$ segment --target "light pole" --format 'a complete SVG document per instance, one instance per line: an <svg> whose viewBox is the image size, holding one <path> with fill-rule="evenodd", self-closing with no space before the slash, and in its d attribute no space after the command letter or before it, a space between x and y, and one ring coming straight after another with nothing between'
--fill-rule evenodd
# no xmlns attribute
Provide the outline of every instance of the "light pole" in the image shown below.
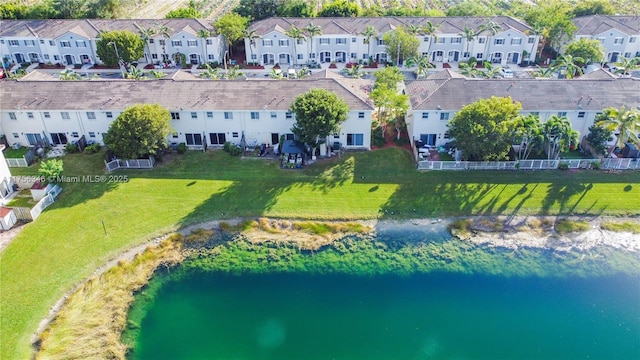
<svg viewBox="0 0 640 360"><path fill-rule="evenodd" d="M226 58L227 60L228 51L225 51L224 56L223 54L223 59L225 71L227 71L227 63Z"/></svg>
<svg viewBox="0 0 640 360"><path fill-rule="evenodd" d="M112 41L113 42L109 42L108 45L113 45L116 55L116 56L118 60L118 65L121 72L123 78L124 78L124 74L122 70L122 66L120 57L118 52L116 43Z"/></svg>

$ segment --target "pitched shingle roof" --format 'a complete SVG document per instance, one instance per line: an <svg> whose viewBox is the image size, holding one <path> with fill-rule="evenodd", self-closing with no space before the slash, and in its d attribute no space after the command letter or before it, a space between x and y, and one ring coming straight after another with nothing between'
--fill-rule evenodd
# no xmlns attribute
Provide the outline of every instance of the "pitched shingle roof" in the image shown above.
<svg viewBox="0 0 640 360"><path fill-rule="evenodd" d="M56 38L61 36L68 32L72 32L87 38L97 38L100 31L128 30L137 34L142 28L158 28L159 24L170 28L170 35L174 35L182 31L194 35L201 29L214 30L211 26L206 24L203 20L195 19L119 19L115 20L99 19L79 19L77 20L4 20L0 21L0 37L24 37L35 36L43 38Z"/></svg>
<svg viewBox="0 0 640 360"><path fill-rule="evenodd" d="M210 80L180 80L164 79L143 81L119 80L47 81L23 81L3 80L0 84L0 92L4 94L0 106L0 110L121 110L134 104L143 103L159 103L170 109L211 110L287 110L296 97L314 88L323 88L335 93L346 102L351 110L371 110L373 107L336 79L307 79L291 81L279 80L224 80L220 81Z"/></svg>
<svg viewBox="0 0 640 360"><path fill-rule="evenodd" d="M283 33L293 25L302 30L311 23L321 28L324 35L338 35L343 34L356 35L363 32L367 26L372 26L381 34L399 27L408 25L423 26L430 22L437 27L437 33L446 34L460 34L466 26L476 31L489 20L496 22L504 30L513 29L525 33L532 28L525 23L509 16L497 16L489 18L481 17L368 17L346 18L269 18L255 22L250 25L249 30L255 30L258 35L265 35L273 31L277 31Z"/></svg>
<svg viewBox="0 0 640 360"><path fill-rule="evenodd" d="M619 107L623 105L634 108L640 105L640 80L629 78L609 78L603 79L590 79L586 78L581 80L555 79L515 79L511 80L497 79L491 80L458 78L414 80L406 83L406 87L413 109L422 110L431 110L439 108L451 111L456 111L466 105L481 99L493 96L502 97L510 96L515 101L521 102L523 109L529 111L582 109L589 110L601 110L607 107Z"/></svg>
<svg viewBox="0 0 640 360"><path fill-rule="evenodd" d="M615 29L623 33L630 35L635 35L640 34L640 16L636 15L632 16L593 15L591 16L576 17L573 21L577 28L575 35L583 35L594 36L610 30Z"/></svg>

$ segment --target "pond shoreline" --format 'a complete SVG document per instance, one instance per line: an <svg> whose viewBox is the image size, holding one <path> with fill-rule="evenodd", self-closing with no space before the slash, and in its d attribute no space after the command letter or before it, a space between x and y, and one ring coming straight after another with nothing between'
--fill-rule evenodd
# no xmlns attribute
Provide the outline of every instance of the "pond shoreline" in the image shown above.
<svg viewBox="0 0 640 360"><path fill-rule="evenodd" d="M532 216L494 217L476 216L467 217L400 220L364 220L350 222L360 224L370 229L369 234L391 233L398 234L408 233L428 236L432 234L454 236L461 240L478 245L508 249L529 248L562 252L574 250L586 252L597 247L610 247L635 253L640 253L640 235L627 232L606 231L600 227L603 222L608 221L640 223L639 218L581 217L550 217ZM280 232L267 232L259 230L251 230L242 233L254 243L277 241L297 244L301 248L315 250L328 245L346 234L319 235L305 234L301 231L290 231L292 221L276 219L260 219L287 231ZM71 289L52 307L48 316L43 320L32 338L32 343L37 344L43 334L58 315L70 296L92 279L98 278L110 269L125 261L130 261L150 247L156 247L171 235L168 234L126 250L100 267L88 278ZM184 237L198 229L219 230L224 225L237 225L248 219L237 218L226 220L214 220L188 226L176 232ZM577 232L558 233L554 227L558 220L568 220L586 222L591 226L589 230ZM450 235L449 228L455 221L468 220L468 232ZM325 223L339 223L326 221Z"/></svg>

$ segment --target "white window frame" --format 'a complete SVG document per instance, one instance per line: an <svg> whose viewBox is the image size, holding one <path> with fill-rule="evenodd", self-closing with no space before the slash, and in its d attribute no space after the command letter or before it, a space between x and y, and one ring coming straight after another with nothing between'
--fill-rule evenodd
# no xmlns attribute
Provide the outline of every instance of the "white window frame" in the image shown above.
<svg viewBox="0 0 640 360"><path fill-rule="evenodd" d="M260 118L260 113L256 111L252 111L251 113L250 111L250 118L253 120L259 120Z"/></svg>
<svg viewBox="0 0 640 360"><path fill-rule="evenodd" d="M96 118L95 112L89 111L90 112L86 112L87 118L90 120L95 120Z"/></svg>

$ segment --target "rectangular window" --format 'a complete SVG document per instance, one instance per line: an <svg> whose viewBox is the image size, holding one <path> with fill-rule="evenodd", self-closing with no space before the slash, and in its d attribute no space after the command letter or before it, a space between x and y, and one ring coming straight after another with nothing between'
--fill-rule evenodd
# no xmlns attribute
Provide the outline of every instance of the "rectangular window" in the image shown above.
<svg viewBox="0 0 640 360"><path fill-rule="evenodd" d="M337 38L336 40L336 44L343 45L347 43L347 39L345 38Z"/></svg>
<svg viewBox="0 0 640 360"><path fill-rule="evenodd" d="M96 118L95 112L87 112L86 114L88 119L93 120L97 119Z"/></svg>
<svg viewBox="0 0 640 360"><path fill-rule="evenodd" d="M191 112L191 117L192 119L196 119L198 118L197 113L198 112Z"/></svg>
<svg viewBox="0 0 640 360"><path fill-rule="evenodd" d="M172 40L171 43L172 46L175 47L181 47L182 45L182 44L181 40Z"/></svg>
<svg viewBox="0 0 640 360"><path fill-rule="evenodd" d="M351 41L352 43L356 43L357 41L357 40L354 36Z"/></svg>
<svg viewBox="0 0 640 360"><path fill-rule="evenodd" d="M460 44L462 42L462 38L460 37L455 37L451 38L451 43L454 44Z"/></svg>
<svg viewBox="0 0 640 360"><path fill-rule="evenodd" d="M106 117L109 118L113 118L113 113L109 111L105 113Z"/></svg>
<svg viewBox="0 0 640 360"><path fill-rule="evenodd" d="M49 54L44 54L43 56L45 60L49 60L50 58Z"/></svg>
<svg viewBox="0 0 640 360"><path fill-rule="evenodd" d="M63 41L65 40L61 41L60 42L60 47L65 48L70 48L71 46L69 41Z"/></svg>
<svg viewBox="0 0 640 360"><path fill-rule="evenodd" d="M364 119L365 117L365 113L363 112L359 112L358 114L358 118L360 119Z"/></svg>
<svg viewBox="0 0 640 360"><path fill-rule="evenodd" d="M17 40L9 40L8 42L10 46L19 46L19 41Z"/></svg>
<svg viewBox="0 0 640 360"><path fill-rule="evenodd" d="M631 58L631 54L630 52L626 52L624 55L624 57L628 59L629 58Z"/></svg>
<svg viewBox="0 0 640 360"><path fill-rule="evenodd" d="M444 121L448 121L449 119L449 113L447 112L442 112L440 115L440 120Z"/></svg>
<svg viewBox="0 0 640 360"><path fill-rule="evenodd" d="M154 39L149 39L149 43L152 44L154 43Z"/></svg>
<svg viewBox="0 0 640 360"><path fill-rule="evenodd" d="M25 45L30 47L35 46L35 41L33 40L24 40Z"/></svg>
<svg viewBox="0 0 640 360"><path fill-rule="evenodd" d="M302 39L296 39L296 45L302 45L303 41Z"/></svg>
<svg viewBox="0 0 640 360"><path fill-rule="evenodd" d="M13 134L12 132L13 137L15 138L19 138L19 134L14 132Z"/></svg>
<svg viewBox="0 0 640 360"><path fill-rule="evenodd" d="M83 40L77 40L76 42L76 46L82 48L86 47L86 42Z"/></svg>
<svg viewBox="0 0 640 360"><path fill-rule="evenodd" d="M94 138L96 137L95 132L90 132L88 133L90 138Z"/></svg>
<svg viewBox="0 0 640 360"><path fill-rule="evenodd" d="M251 54L251 59L253 60L257 60L257 54Z"/></svg>
<svg viewBox="0 0 640 360"><path fill-rule="evenodd" d="M314 53L310 53L309 56L310 59L314 59L316 58L316 54Z"/></svg>
<svg viewBox="0 0 640 360"><path fill-rule="evenodd" d="M299 60L303 60L303 54L297 54L297 59Z"/></svg>
<svg viewBox="0 0 640 360"><path fill-rule="evenodd" d="M429 113L425 112L423 112L421 117L423 118L421 119L428 119L429 117Z"/></svg>
<svg viewBox="0 0 640 360"><path fill-rule="evenodd" d="M614 44L622 44L624 43L624 39L622 37L618 37L614 39Z"/></svg>
<svg viewBox="0 0 640 360"><path fill-rule="evenodd" d="M319 40L319 44L323 45L327 45L330 44L330 39L328 38L320 38Z"/></svg>
<svg viewBox="0 0 640 360"><path fill-rule="evenodd" d="M207 119L208 118L213 118L213 112L206 112Z"/></svg>
<svg viewBox="0 0 640 360"><path fill-rule="evenodd" d="M252 120L256 120L260 118L259 113L260 112L251 112L250 115Z"/></svg>
<svg viewBox="0 0 640 360"><path fill-rule="evenodd" d="M166 44L166 40L162 39L159 40L159 45L162 46L164 46Z"/></svg>
<svg viewBox="0 0 640 360"><path fill-rule="evenodd" d="M174 120L180 120L180 113L176 112L172 112L170 113L171 115L171 119Z"/></svg>
<svg viewBox="0 0 640 360"><path fill-rule="evenodd" d="M206 39L206 45L212 45L213 43L211 39Z"/></svg>
<svg viewBox="0 0 640 360"><path fill-rule="evenodd" d="M60 59L61 58L57 55L54 55L54 59L55 61L59 61Z"/></svg>
<svg viewBox="0 0 640 360"><path fill-rule="evenodd" d="M195 40L188 40L187 43L189 47L196 47L197 45L197 41Z"/></svg>
<svg viewBox="0 0 640 360"><path fill-rule="evenodd" d="M533 37L529 37L528 39L528 43L531 44L533 44L535 42L535 38Z"/></svg>
<svg viewBox="0 0 640 360"><path fill-rule="evenodd" d="M172 134L172 138L177 139L179 136L177 132L173 132Z"/></svg>
<svg viewBox="0 0 640 360"><path fill-rule="evenodd" d="M50 46L55 46L55 44L53 40L50 40L49 43Z"/></svg>
<svg viewBox="0 0 640 360"><path fill-rule="evenodd" d="M605 39L606 38L597 38L597 39L601 44L604 43Z"/></svg>
<svg viewBox="0 0 640 360"><path fill-rule="evenodd" d="M270 117L274 119L277 118L277 113L275 112L271 112L270 115Z"/></svg>
<svg viewBox="0 0 640 360"><path fill-rule="evenodd" d="M482 59L483 57L483 53L477 53L476 56L477 59Z"/></svg>
<svg viewBox="0 0 640 360"><path fill-rule="evenodd" d="M568 112L558 112L557 116L560 117L566 117L567 113Z"/></svg>
<svg viewBox="0 0 640 360"><path fill-rule="evenodd" d="M273 46L273 41L269 39L263 39L262 44L263 46L268 47Z"/></svg>
<svg viewBox="0 0 640 360"><path fill-rule="evenodd" d="M357 59L357 53L351 53L350 56L351 59Z"/></svg>
<svg viewBox="0 0 640 360"><path fill-rule="evenodd" d="M382 46L386 45L385 44L385 41L382 39L378 39L377 41L377 45Z"/></svg>
<svg viewBox="0 0 640 360"><path fill-rule="evenodd" d="M505 41L505 39L503 38L497 38L494 40L494 44L497 45L504 45Z"/></svg>
<svg viewBox="0 0 640 360"><path fill-rule="evenodd" d="M635 37L630 37L629 39L629 43L635 43L637 38Z"/></svg>
<svg viewBox="0 0 640 360"><path fill-rule="evenodd" d="M43 114L45 119L46 118L50 118L51 116L50 117L50 112L45 112Z"/></svg>
<svg viewBox="0 0 640 360"><path fill-rule="evenodd" d="M192 146L198 146L202 145L202 134L196 133L186 133L185 136L186 144Z"/></svg>
<svg viewBox="0 0 640 360"><path fill-rule="evenodd" d="M347 146L362 146L363 144L363 134L347 134Z"/></svg>
<svg viewBox="0 0 640 360"><path fill-rule="evenodd" d="M79 137L79 133L77 132L72 132L72 137L77 138Z"/></svg>
<svg viewBox="0 0 640 360"><path fill-rule="evenodd" d="M69 112L61 112L61 118L67 120L71 119L70 118L70 116Z"/></svg>
<svg viewBox="0 0 640 360"><path fill-rule="evenodd" d="M484 44L486 42L486 38L482 37L478 38L478 43L480 44Z"/></svg>
<svg viewBox="0 0 640 360"><path fill-rule="evenodd" d="M584 118L585 116L585 112L578 112L578 118Z"/></svg>
<svg viewBox="0 0 640 360"><path fill-rule="evenodd" d="M369 58L369 55L365 53L364 55L363 53L362 59L365 60Z"/></svg>
<svg viewBox="0 0 640 360"><path fill-rule="evenodd" d="M522 41L522 39L520 38L512 38L511 41L511 45L521 45Z"/></svg>
<svg viewBox="0 0 640 360"><path fill-rule="evenodd" d="M423 42L429 42L429 37L428 36L424 36L423 38Z"/></svg>
<svg viewBox="0 0 640 360"><path fill-rule="evenodd" d="M236 138L240 137L239 136L238 132L232 132L232 137Z"/></svg>
<svg viewBox="0 0 640 360"><path fill-rule="evenodd" d="M287 39L280 39L278 42L278 43L280 47L284 47L289 46L289 40Z"/></svg>
<svg viewBox="0 0 640 360"><path fill-rule="evenodd" d="M10 119L13 120L17 120L16 115L14 112L9 112L8 114Z"/></svg>
<svg viewBox="0 0 640 360"><path fill-rule="evenodd" d="M292 112L286 112L286 119L292 119L293 115Z"/></svg>
<svg viewBox="0 0 640 360"><path fill-rule="evenodd" d="M158 59L158 55L154 53L153 55L152 53L152 59Z"/></svg>
<svg viewBox="0 0 640 360"><path fill-rule="evenodd" d="M232 120L233 118L233 113L231 112L224 112L224 119L227 120Z"/></svg>
<svg viewBox="0 0 640 360"><path fill-rule="evenodd" d="M32 112L27 112L27 117L31 119L35 118L34 117L34 116Z"/></svg>
<svg viewBox="0 0 640 360"><path fill-rule="evenodd" d="M440 37L436 37L436 43L439 44L444 44L446 39L441 37L439 38Z"/></svg>
<svg viewBox="0 0 640 360"><path fill-rule="evenodd" d="M470 57L470 53L468 52L464 52L463 54L463 58L468 58Z"/></svg>

